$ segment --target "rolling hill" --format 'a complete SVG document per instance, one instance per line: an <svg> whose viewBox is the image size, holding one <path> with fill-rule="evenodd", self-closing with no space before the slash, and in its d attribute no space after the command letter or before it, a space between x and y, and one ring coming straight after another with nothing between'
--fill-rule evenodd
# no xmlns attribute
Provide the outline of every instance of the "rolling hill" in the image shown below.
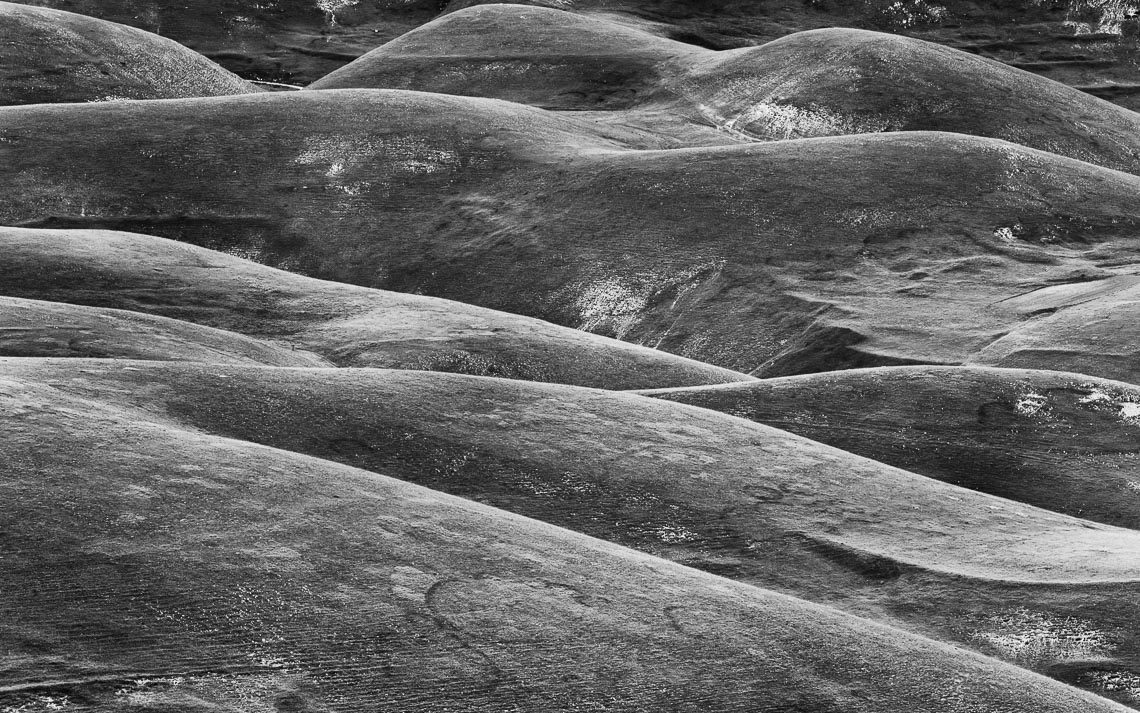
<svg viewBox="0 0 1140 713"><path fill-rule="evenodd" d="M13 336L0 343L13 356L103 356L229 361L222 353L277 366L339 365L438 370L628 389L660 384L691 385L750 379L744 375L642 347L587 334L535 320L430 297L392 293L317 280L269 268L225 254L149 236L103 231L59 231L0 228L0 247L6 258L0 265L0 294L10 299Z"/></svg>
<svg viewBox="0 0 1140 713"><path fill-rule="evenodd" d="M681 133L685 124L716 127L726 138L772 140L890 131L942 131L1002 139L1134 174L1140 167L1140 115L1029 72L942 45L886 33L836 27L791 34L756 47L716 52L668 40L606 16L511 4L489 4L453 12L389 42L310 85L309 89L390 88L503 99L553 109L624 111L600 119Z"/></svg>
<svg viewBox="0 0 1140 713"><path fill-rule="evenodd" d="M212 452L205 442L220 437L226 484L256 461L264 486L289 497L282 504L291 509L298 501L295 486L284 485L285 465L274 471L270 463L316 455L474 498L749 582L790 592L971 646L1097 689L1098 673L1132 671L1139 635L1134 629L1135 533L1062 516L942 484L729 416L632 395L458 375L358 370L309 370L71 359L5 359L6 394L15 399L17 436L5 456L17 468L60 468L20 454L53 433L72 441L96 438L89 451L131 473L131 449L141 450L148 469L185 434L194 434L194 450ZM128 516L115 487L83 490L104 497L125 526L145 527L125 540L78 540L117 560L172 518L170 494ZM147 475L147 487L198 488L219 466L198 454L181 477ZM293 454L240 455L250 442L287 447ZM251 506L267 497L258 491L224 512L273 512ZM218 507L195 495L197 516L211 522ZM318 460L323 487L333 486L331 462ZM900 503L889 520L869 516L889 503ZM67 462L70 446L53 451L49 463ZM324 555L306 549L301 561L322 562ZM71 461L77 473L92 471L92 463ZM257 625L260 616L246 612L242 626ZM368 510L375 497L352 496ZM164 468L181 468L186 459L176 459ZM178 578L176 592L194 584ZM405 511L398 522L418 521ZM73 557L58 566L76 567Z"/></svg>
<svg viewBox="0 0 1140 713"><path fill-rule="evenodd" d="M675 708L889 711L1121 711L1123 707L984 657L797 600L702 573L574 533L356 469L180 428L162 416L108 404L5 370L0 404L11 431L3 446L5 588L0 593L6 609L19 605L21 618L3 622L6 643L0 703L29 710L73 707L88 710L370 710L380 706L409 711L498 710L509 704L553 710ZM38 601L34 610L22 605L28 592Z"/></svg>
<svg viewBox="0 0 1140 713"><path fill-rule="evenodd" d="M285 449L396 477L559 525L757 586L816 601L919 634L953 642L1106 694L1103 676L1139 676L1135 599L1140 580L1134 555L1140 533L1065 516L942 483L731 416L628 394L469 376L397 371L260 369L210 365L8 359L3 371L12 378L36 382L114 410L142 413L171 427Z"/></svg>
<svg viewBox="0 0 1140 713"><path fill-rule="evenodd" d="M451 0L37 0L0 4L0 672L0 713L327 713L479 711L829 713L1106 713L1140 709L1140 291L1140 114L1135 114L1140 4L1131 0L941 0Z"/></svg>
<svg viewBox="0 0 1140 713"><path fill-rule="evenodd" d="M1140 390L1129 384L1061 372L949 367L895 367L816 374L759 381L737 388L701 388L648 391L644 394L720 411L762 423L948 483L1099 522L1140 530L1140 471L1137 467L1137 437L1140 427Z"/></svg>
<svg viewBox="0 0 1140 713"><path fill-rule="evenodd" d="M257 87L174 41L134 28L73 13L0 1L0 106L28 104L217 96L259 92Z"/></svg>
<svg viewBox="0 0 1140 713"><path fill-rule="evenodd" d="M740 371L773 376L848 367L917 363L960 364L1025 321L1025 315L1002 301L1035 288L1113 276L1135 261L1136 177L1002 141L946 133L903 132L674 150L646 150L637 131L617 133L587 120L499 101L390 90L331 90L319 92L75 106L11 107L0 111L0 185L10 198L0 209L0 222L29 227L109 228L152 233L225 250L325 279L443 297L613 336Z"/></svg>
<svg viewBox="0 0 1140 713"><path fill-rule="evenodd" d="M0 296L0 355L26 357L69 357L199 361L214 363L260 364L270 366L328 366L326 361L309 352L292 350L232 333L168 319L119 310L102 309Z"/></svg>
<svg viewBox="0 0 1140 713"><path fill-rule="evenodd" d="M692 56L706 53L701 48L670 40L608 20L554 9L497 3L448 14L383 45L309 85L308 89L382 88L403 89L502 99L553 109L629 109L661 97L663 85L674 66Z"/></svg>

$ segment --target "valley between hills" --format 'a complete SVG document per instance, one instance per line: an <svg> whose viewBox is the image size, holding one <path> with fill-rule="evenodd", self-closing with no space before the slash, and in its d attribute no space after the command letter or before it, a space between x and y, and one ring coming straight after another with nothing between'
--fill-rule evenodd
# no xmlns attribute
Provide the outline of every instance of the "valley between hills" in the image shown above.
<svg viewBox="0 0 1140 713"><path fill-rule="evenodd" d="M943 0L536 0L515 4L460 0L39 0L0 8L0 713L432 713L453 712L1108 713L1140 710L1140 112L1140 5L1128 0Z"/></svg>

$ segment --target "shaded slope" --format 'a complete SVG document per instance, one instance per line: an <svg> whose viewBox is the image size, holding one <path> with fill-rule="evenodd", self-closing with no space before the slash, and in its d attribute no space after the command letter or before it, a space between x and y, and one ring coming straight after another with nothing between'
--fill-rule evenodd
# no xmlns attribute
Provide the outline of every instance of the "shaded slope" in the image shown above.
<svg viewBox="0 0 1140 713"><path fill-rule="evenodd" d="M3 375L20 383L48 384L63 394L148 421L275 445L392 475L487 502L738 579L828 603L939 638L953 640L1095 689L1098 670L1138 676L1136 533L1066 517L943 484L737 418L626 394L421 372L256 369L130 362L128 370L105 362L7 360Z"/></svg>
<svg viewBox="0 0 1140 713"><path fill-rule="evenodd" d="M1025 319L998 302L1034 286L1126 271L1136 261L1137 177L994 140L944 134L908 132L671 151L623 151L638 137L608 134L586 121L504 102L386 90L332 90L323 92L101 105L7 108L0 140L0 186L10 198L0 210L0 222L33 226L85 226L140 230L234 251L326 279L446 297L626 339L729 368L766 375L916 362L959 363Z"/></svg>
<svg viewBox="0 0 1140 713"><path fill-rule="evenodd" d="M337 365L427 369L571 383L610 388L645 388L662 384L691 385L748 379L743 375L667 354L530 319L430 297L392 293L327 282L275 270L225 254L154 237L102 231L55 231L0 228L0 295L127 310L181 321L118 314L114 341L123 349L115 355L159 358L162 352L131 338L130 330L148 328L191 335L195 339L226 339L240 347L251 340L238 334L281 342L306 351L284 351L284 359L315 352ZM41 349L55 349L66 333L55 323L37 326ZM107 326L94 312L40 305L36 309L67 313ZM193 323L229 331L221 334L186 323ZM30 350L25 333L21 333L22 349Z"/></svg>
<svg viewBox="0 0 1140 713"><path fill-rule="evenodd" d="M503 99L554 109L620 109L637 105L660 93L666 62L702 52L700 48L664 39L608 21L552 9L498 3L449 14L385 44L310 85L309 89L366 88L407 89Z"/></svg>
<svg viewBox="0 0 1140 713"><path fill-rule="evenodd" d="M102 309L34 300L0 297L0 355L26 357L73 357L195 361L228 364L256 364L270 366L315 367L330 365L314 354L228 332L169 319L119 310Z"/></svg>
<svg viewBox="0 0 1140 713"><path fill-rule="evenodd" d="M21 586L4 588L6 654L0 700L11 706L77 705L90 711L142 707L154 711L272 706L298 709L501 710L505 704L573 711L592 705L631 711L669 705L754 710L759 695L767 705L810 711L1021 711L1118 711L1111 703L980 657L779 595L715 578L612 545L369 473L297 455L193 433L11 377L5 378L2 405L15 437L4 441L6 581ZM17 593L35 591L35 607Z"/></svg>
<svg viewBox="0 0 1140 713"><path fill-rule="evenodd" d="M0 105L194 97L242 94L259 91L256 87L176 42L130 27L71 13L0 1Z"/></svg>
<svg viewBox="0 0 1140 713"><path fill-rule="evenodd" d="M659 390L641 393L747 418L895 466L967 488L1104 523L1140 530L1140 387L1078 375L1053 372L967 368L902 367L817 374L759 381L742 388Z"/></svg>

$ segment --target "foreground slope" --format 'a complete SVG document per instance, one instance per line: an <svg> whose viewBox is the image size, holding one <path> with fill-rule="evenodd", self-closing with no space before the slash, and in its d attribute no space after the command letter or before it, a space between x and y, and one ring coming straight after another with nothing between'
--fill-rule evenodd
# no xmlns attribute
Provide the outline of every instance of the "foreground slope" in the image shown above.
<svg viewBox="0 0 1140 713"><path fill-rule="evenodd" d="M1104 523L1140 530L1140 386L1058 372L972 368L893 367L817 374L758 381L741 388L703 388L641 392L647 395L720 411L785 430L898 467L967 488Z"/></svg>
<svg viewBox="0 0 1140 713"><path fill-rule="evenodd" d="M1037 711L1062 713L1123 711L1115 704L995 661L787 597L721 579L570 532L349 467L186 430L162 417L104 403L7 373L0 402L12 436L3 441L5 580L5 649L0 701L11 708L174 711L266 708L293 710L501 711L506 706L571 711L590 707L621 711L673 709L844 711Z"/></svg>
<svg viewBox="0 0 1140 713"><path fill-rule="evenodd" d="M795 531L919 568L964 576L1026 582L1140 582L1140 565L1131 555L1140 544L1140 533L1086 522L963 490L737 418L639 396L567 386L418 371L314 370L140 362L125 372L118 362L11 359L4 362L5 373L49 382L68 392L71 387L55 380L81 367L84 396L132 408L159 408L175 420L220 435L296 449L313 443L313 455L330 456L341 446L350 454L374 450L374 469L400 474L396 464L415 452L432 461L439 457L430 445L476 439L470 444L516 460L593 476L595 484L614 498L624 483L636 491L660 489L672 501L693 497L692 506L707 509L719 501L722 525L738 521L759 541ZM431 439L417 444L386 443L381 434L395 427ZM885 511L901 500L915 511L881 521L858 514ZM169 383L170 389L133 391L118 385ZM477 478L470 484L481 488L505 481L506 469L493 481ZM410 467L409 475L420 479L436 469ZM445 480L462 474L438 472L433 476ZM360 440L395 450L368 449ZM558 443L545 442L554 433L561 434ZM645 451L652 442L661 452Z"/></svg>
<svg viewBox="0 0 1140 713"><path fill-rule="evenodd" d="M255 86L174 41L131 27L72 13L0 1L0 105L216 96L260 92Z"/></svg>
<svg viewBox="0 0 1140 713"><path fill-rule="evenodd" d="M389 90L331 90L289 94L60 107L14 107L0 111L0 185L10 197L0 209L0 222L35 227L105 227L146 231L244 254L322 278L444 297L614 336L740 371L768 375L905 363L961 363L1027 318L1001 301L1036 287L1125 273L1136 260L1137 177L991 139L936 133L906 132L669 151L630 151L642 138L635 132L616 133L581 119L502 102ZM104 168L113 154L117 171Z"/></svg>
<svg viewBox="0 0 1140 713"><path fill-rule="evenodd" d="M0 228L0 295L35 300L36 323L11 305L0 314L21 329L6 342L9 354L24 356L107 356L229 361L202 348L242 353L255 343L274 356L258 355L256 363L299 366L322 364L440 370L624 389L748 380L747 376L665 353L530 319L430 297L392 293L321 281L269 268L229 255L149 236L105 231L61 231ZM153 340L159 332L181 341L171 354ZM73 305L107 308L102 311L78 308Z"/></svg>
<svg viewBox="0 0 1140 713"><path fill-rule="evenodd" d="M969 647L1097 691L1107 691L1104 677L1139 676L1140 632L1136 627L1140 574L1135 558L1140 533L1101 525L958 488L724 414L627 394L454 375L399 371L254 369L219 366L23 359L3 363L8 378L48 385L67 394L182 428L279 447L394 476L508 509L735 579L828 604L902 628Z"/></svg>

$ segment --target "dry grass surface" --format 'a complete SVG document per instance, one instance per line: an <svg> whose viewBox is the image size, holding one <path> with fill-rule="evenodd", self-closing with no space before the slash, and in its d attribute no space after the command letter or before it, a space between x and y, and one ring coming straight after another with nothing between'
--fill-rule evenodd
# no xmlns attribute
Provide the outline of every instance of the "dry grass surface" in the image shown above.
<svg viewBox="0 0 1140 713"><path fill-rule="evenodd" d="M1140 6L1121 2L818 0L540 0L524 3L352 0L39 0L0 8L0 214L0 713L353 713L357 711L779 711L783 713L1089 713L1140 709L1139 210L1140 116L1128 110ZM1099 83L1116 106L1073 88Z"/></svg>
<svg viewBox="0 0 1140 713"><path fill-rule="evenodd" d="M785 596L706 574L571 532L351 467L216 435L232 417L252 429L259 420L283 436L290 391L309 404L296 415L311 427L327 423L318 406L328 403L352 432L343 406L355 402L374 414L386 403L451 414L451 408L423 392L418 406L392 390L404 382L480 403L500 391L536 420L565 419L569 410L692 416L679 422L691 429L700 412L645 398L493 380L368 371L296 371L126 362L8 359L0 379L5 423L5 556L10 587L3 590L7 609L33 591L38 605L5 624L7 681L0 695L12 706L74 705L87 709L203 710L290 707L354 710L383 705L408 710L500 710L503 705L541 705L549 710L642 710L663 705L745 710L956 711L1112 711L1118 706L1006 664ZM767 481L778 484L789 463L854 457L758 426L704 412L776 452ZM858 478L916 478L867 462ZM664 485L672 476L645 460L644 470L621 475L628 483L642 472ZM1026 533L1058 516L1033 512L1020 527ZM602 432L640 428L597 418ZM1083 536L1090 543L1102 537L1096 527ZM351 387L354 397L335 392L339 383Z"/></svg>

